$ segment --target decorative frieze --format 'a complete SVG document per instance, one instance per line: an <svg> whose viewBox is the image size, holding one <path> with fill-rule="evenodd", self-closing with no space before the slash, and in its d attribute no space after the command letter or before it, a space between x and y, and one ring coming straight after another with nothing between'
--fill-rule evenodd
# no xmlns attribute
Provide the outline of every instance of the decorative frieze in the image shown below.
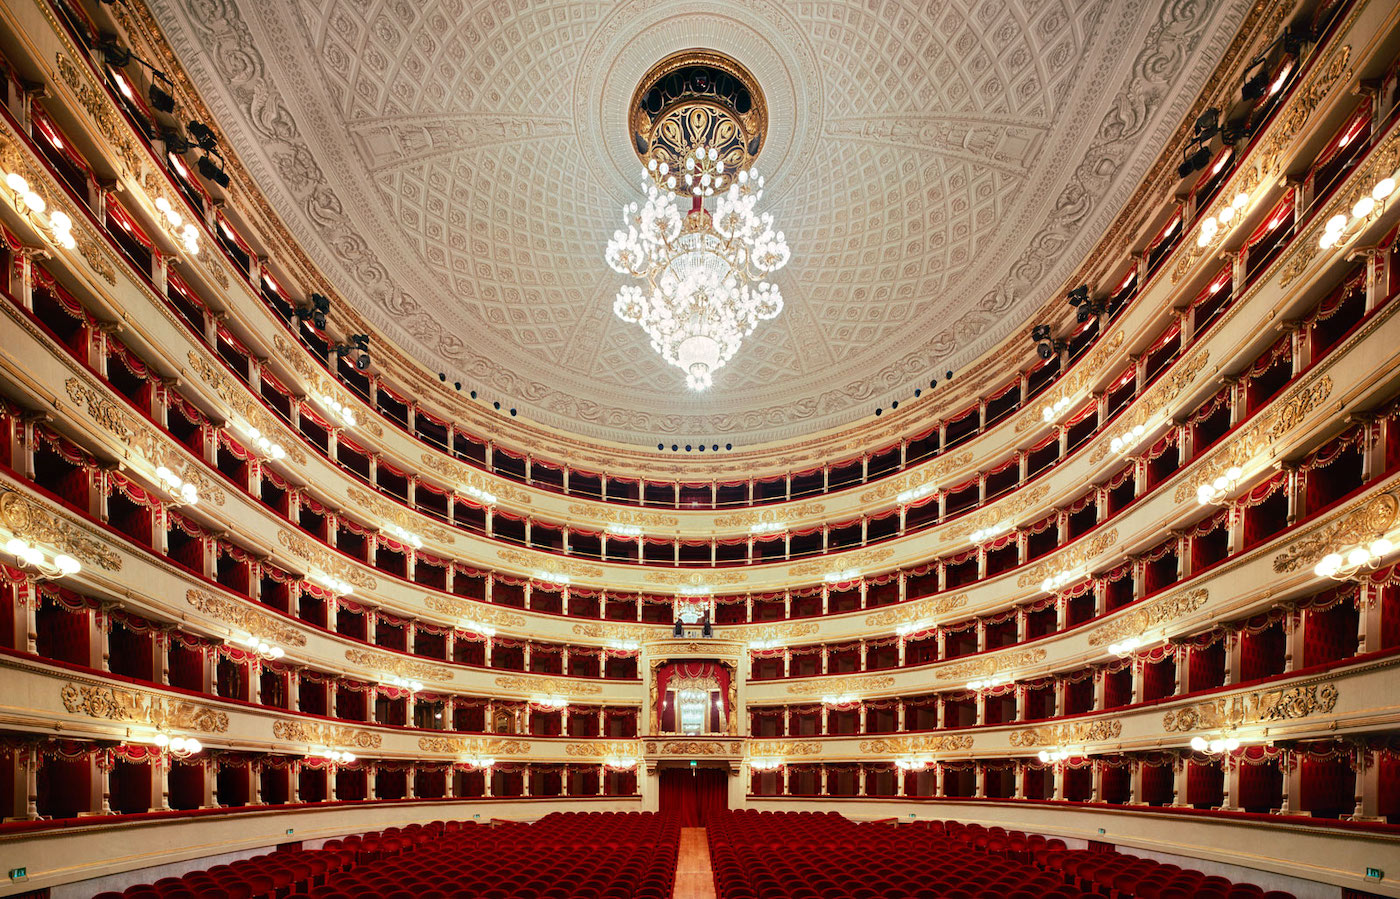
<svg viewBox="0 0 1400 899"><path fill-rule="evenodd" d="M1084 568L1086 577L1089 564L1105 553L1117 543L1117 529L1113 528L1082 541L1076 543L1042 561L1031 566L1019 576L1017 582L1018 586L1023 587L1041 583L1048 578L1059 573Z"/></svg>
<svg viewBox="0 0 1400 899"><path fill-rule="evenodd" d="M126 174L136 180L142 171L141 159L143 155L138 149L131 135L131 131L105 91L96 83L83 65L76 63L61 52L56 54L55 63L60 78L71 90L79 105L87 114L100 133L107 147L111 149L126 167Z"/></svg>
<svg viewBox="0 0 1400 899"><path fill-rule="evenodd" d="M831 695L857 695L890 688L895 685L895 678L891 676L854 675L842 677L829 677L789 684L786 689L789 694L798 695L826 696Z"/></svg>
<svg viewBox="0 0 1400 899"><path fill-rule="evenodd" d="M1018 490L960 521L960 530L970 534L982 529L992 527L1003 522L1011 523L1019 516L1040 503L1050 494L1050 484L1042 482Z"/></svg>
<svg viewBox="0 0 1400 899"><path fill-rule="evenodd" d="M645 745L645 755L694 756L742 756L743 747L740 741L686 740L671 740L662 742L648 741Z"/></svg>
<svg viewBox="0 0 1400 899"><path fill-rule="evenodd" d="M712 588L716 586L730 586L745 583L748 577L743 571L707 570L703 572L669 571L650 570L643 575L645 583L675 587Z"/></svg>
<svg viewBox="0 0 1400 899"><path fill-rule="evenodd" d="M945 596L933 596L887 608L866 617L865 624L869 627L891 627L927 619L932 620L951 611L965 607L969 597L964 593Z"/></svg>
<svg viewBox="0 0 1400 899"><path fill-rule="evenodd" d="M568 743L565 747L565 755L572 757L579 757L596 759L609 758L636 758L642 749L639 741L617 741L613 742L593 741Z"/></svg>
<svg viewBox="0 0 1400 899"><path fill-rule="evenodd" d="M1090 646L1100 646L1118 642L1127 637L1138 637L1152 629L1170 623L1203 607L1210 600L1207 588L1197 588L1153 601L1090 632L1088 642Z"/></svg>
<svg viewBox="0 0 1400 899"><path fill-rule="evenodd" d="M481 493L488 494L509 504L524 506L533 504L533 498L528 492L499 479L491 479L463 463L438 453L423 452L419 457L424 467L448 479L450 484L460 485Z"/></svg>
<svg viewBox="0 0 1400 899"><path fill-rule="evenodd" d="M946 666L936 669L935 677L939 680L967 680L989 677L1016 669L1039 663L1047 657L1047 651L1043 648L1036 648L1003 653L999 652L988 656Z"/></svg>
<svg viewBox="0 0 1400 899"><path fill-rule="evenodd" d="M67 554L85 564L111 571L121 571L123 559L102 542L88 534L84 528L58 517L55 512L38 504L21 493L5 490L0 496L0 523L15 536L37 546L48 548Z"/></svg>
<svg viewBox="0 0 1400 899"><path fill-rule="evenodd" d="M674 515L655 512L572 503L568 507L568 514L577 519L589 520L603 524L629 525L645 529L657 529L674 528L679 525L679 518Z"/></svg>
<svg viewBox="0 0 1400 899"><path fill-rule="evenodd" d="M1260 690L1191 704L1167 711L1163 718L1163 728L1169 732L1187 732L1292 720L1333 712L1339 697L1337 685L1325 683L1320 685L1294 686Z"/></svg>
<svg viewBox="0 0 1400 899"><path fill-rule="evenodd" d="M225 712L197 703L121 687L71 683L63 685L60 695L65 709L72 714L79 714L98 719L186 731L219 734L228 732L229 718Z"/></svg>
<svg viewBox="0 0 1400 899"><path fill-rule="evenodd" d="M746 529L761 525L782 525L786 528L803 519L819 516L825 513L826 507L824 503L814 502L807 502L792 506L784 506L780 508L769 508L733 513L715 517L714 527L720 529Z"/></svg>
<svg viewBox="0 0 1400 899"><path fill-rule="evenodd" d="M152 462L159 457L160 443L153 430L141 424L121 406L107 397L105 393L75 377L65 379L65 389L71 401L86 409L88 416L101 427L116 436L120 442L130 450L139 453L144 459Z"/></svg>
<svg viewBox="0 0 1400 899"><path fill-rule="evenodd" d="M889 499L905 491L919 488L926 484L946 477L952 472L966 467L972 464L975 455L970 451L965 451L954 456L942 457L926 465L892 478L882 479L860 494L859 501L863 506Z"/></svg>
<svg viewBox="0 0 1400 899"><path fill-rule="evenodd" d="M613 624L602 622L587 622L574 624L571 631L576 635L593 639L622 642L641 642L651 636L663 633L661 628L649 628L641 625Z"/></svg>
<svg viewBox="0 0 1400 899"><path fill-rule="evenodd" d="M580 695L592 696L601 694L603 688L599 684L573 680L563 680L549 677L531 676L511 676L498 676L495 681L497 687L505 690L529 694L541 694L565 696Z"/></svg>
<svg viewBox="0 0 1400 899"><path fill-rule="evenodd" d="M205 384L238 416L248 425L257 428L261 434L282 447L289 459L301 466L307 465L307 458L301 447L301 439L290 435L280 422L249 394L244 386L229 377L210 360L194 350L189 350L187 357L191 367Z"/></svg>
<svg viewBox="0 0 1400 899"><path fill-rule="evenodd" d="M860 742L860 752L870 754L925 754L929 753L967 751L973 749L974 739L972 735L911 735L868 740Z"/></svg>
<svg viewBox="0 0 1400 899"><path fill-rule="evenodd" d="M1113 427L1098 436L1088 461L1093 465L1105 458L1111 450L1112 434L1129 430L1138 425L1150 428L1168 414L1171 405L1191 383L1206 365L1210 357L1209 350L1202 348L1174 365L1168 373L1148 387L1144 392L1115 423Z"/></svg>
<svg viewBox="0 0 1400 899"><path fill-rule="evenodd" d="M441 754L480 757L484 756L491 757L502 755L521 755L530 753L529 741L488 737L446 737L424 736L419 738L418 744L421 751Z"/></svg>
<svg viewBox="0 0 1400 899"><path fill-rule="evenodd" d="M825 574L834 570L855 571L864 574L870 573L867 569L882 564L894 555L894 549L889 547L878 547L865 549L849 553L836 553L823 559L803 562L789 567L788 575L792 577L806 577Z"/></svg>
<svg viewBox="0 0 1400 899"><path fill-rule="evenodd" d="M1017 434L1044 424L1044 410L1052 407L1061 399L1074 397L1101 376L1107 368L1111 357L1124 344L1125 335L1121 329L1116 331L1105 340L1098 341L1087 356L1074 365L1051 389L1046 391L1029 409L1018 416L1014 429Z"/></svg>
<svg viewBox="0 0 1400 899"><path fill-rule="evenodd" d="M1392 529L1400 516L1400 504L1394 491L1370 497L1358 507L1344 514L1341 518L1317 527L1291 542L1283 551L1274 557L1272 565L1276 573L1289 573L1317 562L1321 557L1335 548L1369 542Z"/></svg>
<svg viewBox="0 0 1400 899"><path fill-rule="evenodd" d="M203 590L189 589L186 594L187 602L198 611L251 635L283 647L306 645L306 637L301 631L272 616L257 611L245 603L216 596Z"/></svg>
<svg viewBox="0 0 1400 899"><path fill-rule="evenodd" d="M382 746L382 734L371 731L301 719L278 719L273 722L273 734L277 739L335 748L377 749Z"/></svg>
<svg viewBox="0 0 1400 899"><path fill-rule="evenodd" d="M325 573L346 581L357 587L372 590L377 587L377 580L357 566L350 563L328 549L320 546L304 536L285 530L279 530L278 537L279 543L290 552L316 567Z"/></svg>
<svg viewBox="0 0 1400 899"><path fill-rule="evenodd" d="M750 740L746 748L746 755L751 758L776 757L786 758L795 756L814 755L821 754L823 744L813 741L771 740Z"/></svg>
<svg viewBox="0 0 1400 899"><path fill-rule="evenodd" d="M423 600L426 607L450 616L467 619L473 622L492 626L508 628L523 628L527 622L525 616L482 602L475 602L448 596L429 594Z"/></svg>
<svg viewBox="0 0 1400 899"><path fill-rule="evenodd" d="M604 577L604 571L600 566L571 559L507 548L498 550L497 557L503 562L529 569L532 574L544 578L557 580L563 577L584 577L598 579Z"/></svg>
<svg viewBox="0 0 1400 899"><path fill-rule="evenodd" d="M416 661L393 654L368 651L353 648L345 650L345 657L348 662L376 672L395 675L408 679L434 681L449 681L454 679L455 675L451 669L444 666Z"/></svg>
<svg viewBox="0 0 1400 899"><path fill-rule="evenodd" d="M751 644L756 643L783 643L814 634L820 630L819 623L809 621L743 626L726 630L723 637Z"/></svg>
<svg viewBox="0 0 1400 899"><path fill-rule="evenodd" d="M1014 747L1033 748L1043 746L1062 746L1066 744L1100 742L1118 739L1122 733L1122 721L1112 718L1047 725L1011 731L1009 738L1010 745Z"/></svg>
<svg viewBox="0 0 1400 899"><path fill-rule="evenodd" d="M456 542L454 536L446 529L422 520L421 516L411 514L407 508L397 503L389 501L352 486L347 488L346 493L349 502L356 506L366 514L382 522L396 525L409 532L416 533L445 545L450 545Z"/></svg>

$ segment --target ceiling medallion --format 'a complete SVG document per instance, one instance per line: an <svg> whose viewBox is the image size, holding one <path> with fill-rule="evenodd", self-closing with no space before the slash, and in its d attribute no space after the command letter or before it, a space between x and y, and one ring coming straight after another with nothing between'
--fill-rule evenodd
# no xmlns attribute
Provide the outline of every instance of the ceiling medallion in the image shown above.
<svg viewBox="0 0 1400 899"><path fill-rule="evenodd" d="M614 304L614 313L624 321L641 325L659 356L687 373L687 386L698 391L711 386L713 373L730 360L759 321L775 318L784 305L779 289L763 278L787 264L790 254L783 232L774 230L772 214L755 212L764 183L754 164L766 138L767 114L763 95L752 75L737 62L712 51L691 50L669 56L650 69L633 94L629 116L633 148L642 164L642 187L647 199L623 207L624 228L615 231L604 256L614 271L646 282L647 290L635 283L621 287ZM683 216L678 197L690 199L690 209Z"/></svg>

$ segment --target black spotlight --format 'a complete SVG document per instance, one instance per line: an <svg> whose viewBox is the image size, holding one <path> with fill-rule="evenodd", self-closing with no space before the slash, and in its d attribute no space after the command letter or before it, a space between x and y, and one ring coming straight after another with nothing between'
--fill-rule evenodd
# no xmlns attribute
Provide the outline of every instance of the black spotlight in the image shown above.
<svg viewBox="0 0 1400 899"><path fill-rule="evenodd" d="M664 450L664 446L663 442L658 444L658 449L659 451Z"/></svg>
<svg viewBox="0 0 1400 899"><path fill-rule="evenodd" d="M937 381L938 380L934 379L930 381L930 389L936 388L937 384Z"/></svg>
<svg viewBox="0 0 1400 899"><path fill-rule="evenodd" d="M1197 119L1194 125L1193 138L1195 142L1207 141L1219 132L1219 118L1220 112L1218 108L1212 107L1205 110Z"/></svg>
<svg viewBox="0 0 1400 899"><path fill-rule="evenodd" d="M920 397L922 388L916 388L914 392L914 397L916 398Z"/></svg>
<svg viewBox="0 0 1400 899"><path fill-rule="evenodd" d="M1269 86L1269 73L1266 68L1263 68L1243 83L1241 91L1242 99L1248 101L1257 100L1265 96ZM1256 61L1262 65L1263 59Z"/></svg>
<svg viewBox="0 0 1400 899"><path fill-rule="evenodd" d="M892 401L891 408L892 410L898 408L899 402L898 400L894 400L896 401Z"/></svg>
<svg viewBox="0 0 1400 899"><path fill-rule="evenodd" d="M495 410L499 411L500 407L500 401L496 401L492 403Z"/></svg>
<svg viewBox="0 0 1400 899"><path fill-rule="evenodd" d="M509 410L509 414L513 417L517 415L517 411L514 407Z"/></svg>
<svg viewBox="0 0 1400 899"><path fill-rule="evenodd" d="M720 448L718 444L713 444L712 447L712 451L718 451Z"/></svg>
<svg viewBox="0 0 1400 899"><path fill-rule="evenodd" d="M670 447L673 452L678 451L678 445L674 444Z"/></svg>
<svg viewBox="0 0 1400 899"><path fill-rule="evenodd" d="M724 446L726 450L731 450L734 448L733 447L732 443L728 443Z"/></svg>
<svg viewBox="0 0 1400 899"><path fill-rule="evenodd" d="M954 376L954 372L951 370L947 370L945 374L946 379L951 380Z"/></svg>
<svg viewBox="0 0 1400 899"><path fill-rule="evenodd" d="M132 56L131 51L121 45L115 35L105 32L100 34L98 48L102 53L106 63L115 68L123 68L130 63Z"/></svg>
<svg viewBox="0 0 1400 899"><path fill-rule="evenodd" d="M1068 293L1067 300L1072 307L1078 307L1089 300L1089 289L1087 285L1080 285Z"/></svg>
<svg viewBox="0 0 1400 899"><path fill-rule="evenodd" d="M441 382L445 382L446 381L446 377L445 373L441 372L440 371L439 376Z"/></svg>
<svg viewBox="0 0 1400 899"><path fill-rule="evenodd" d="M229 175L223 168L217 165L207 156L203 156L198 160L197 169L203 177L223 188L228 188L230 181Z"/></svg>
<svg viewBox="0 0 1400 899"><path fill-rule="evenodd" d="M1039 342L1049 340L1051 336L1051 330L1049 324L1042 324L1034 327L1031 332L1031 340Z"/></svg>
<svg viewBox="0 0 1400 899"><path fill-rule="evenodd" d="M692 451L692 445L687 445L686 444L685 449L688 453Z"/></svg>
<svg viewBox="0 0 1400 899"><path fill-rule="evenodd" d="M360 371L366 370L369 366L371 360L368 355L361 354L355 359L354 364L355 368Z"/></svg>
<svg viewBox="0 0 1400 899"><path fill-rule="evenodd" d="M1041 343L1037 345L1037 352L1042 359L1049 360L1054 356L1054 351L1050 343Z"/></svg>
<svg viewBox="0 0 1400 899"><path fill-rule="evenodd" d="M699 452L703 452L706 450L706 446L703 444L699 444L698 446L698 450Z"/></svg>
<svg viewBox="0 0 1400 899"><path fill-rule="evenodd" d="M876 416L881 416L883 412L883 408L878 408L874 411Z"/></svg>
<svg viewBox="0 0 1400 899"><path fill-rule="evenodd" d="M474 389L470 391L470 398L474 400L477 399L477 393ZM459 382L458 387L460 391L460 384Z"/></svg>
<svg viewBox="0 0 1400 899"><path fill-rule="evenodd" d="M151 105L156 111L169 114L174 112L175 106L175 101L173 96L153 82L149 87L148 94Z"/></svg>
<svg viewBox="0 0 1400 899"><path fill-rule="evenodd" d="M197 120L189 120L187 127L197 146L204 150L209 151L216 149L218 141L216 136L210 127Z"/></svg>

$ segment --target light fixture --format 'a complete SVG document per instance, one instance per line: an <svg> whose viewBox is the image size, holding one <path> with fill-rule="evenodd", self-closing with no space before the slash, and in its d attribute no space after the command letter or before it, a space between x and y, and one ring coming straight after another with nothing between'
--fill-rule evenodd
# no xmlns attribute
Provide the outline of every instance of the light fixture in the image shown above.
<svg viewBox="0 0 1400 899"><path fill-rule="evenodd" d="M1112 643L1108 647L1109 651L1121 657L1129 655L1144 644L1145 640L1140 637L1128 637L1121 641Z"/></svg>
<svg viewBox="0 0 1400 899"><path fill-rule="evenodd" d="M535 577L539 580L562 586L566 586L570 584L571 580L570 576L564 573L547 571L542 569L535 572Z"/></svg>
<svg viewBox="0 0 1400 899"><path fill-rule="evenodd" d="M1046 592L1053 593L1084 576L1084 568L1072 568L1052 575L1042 581L1041 589Z"/></svg>
<svg viewBox="0 0 1400 899"><path fill-rule="evenodd" d="M631 538L640 537L643 533L642 529L639 525L618 523L610 523L606 529L609 534L616 536Z"/></svg>
<svg viewBox="0 0 1400 899"><path fill-rule="evenodd" d="M1393 552L1395 547L1391 540L1383 536L1378 536L1367 544L1358 545L1344 551L1336 550L1326 555L1315 565L1314 572L1319 576L1341 581L1350 580L1363 570L1369 570L1377 568L1383 558Z"/></svg>
<svg viewBox="0 0 1400 899"><path fill-rule="evenodd" d="M767 650L779 648L784 645L783 641L775 638L769 638L749 641L747 645L750 650Z"/></svg>
<svg viewBox="0 0 1400 899"><path fill-rule="evenodd" d="M155 745L177 758L186 758L202 752L202 744L195 737L171 736L161 730L155 734L151 742Z"/></svg>
<svg viewBox="0 0 1400 899"><path fill-rule="evenodd" d="M244 433L258 450L274 460L279 461L286 457L286 452L284 447L270 438L255 426L249 423L240 426Z"/></svg>
<svg viewBox="0 0 1400 899"><path fill-rule="evenodd" d="M823 696L821 700L823 705L830 706L850 705L859 702L859 696L851 693L845 693L841 694L832 694Z"/></svg>
<svg viewBox="0 0 1400 899"><path fill-rule="evenodd" d="M80 572L82 566L76 558L65 553L54 553L51 559L42 549L16 536L6 542L6 551L15 558L20 567L33 573L37 580L53 580L74 575Z"/></svg>
<svg viewBox="0 0 1400 899"><path fill-rule="evenodd" d="M531 697L530 704L540 710L545 711L557 711L565 709L569 706L569 702L567 698L559 695L550 694L552 695L536 695Z"/></svg>
<svg viewBox="0 0 1400 899"><path fill-rule="evenodd" d="M860 568L848 568L830 572L826 574L824 580L829 583L837 583L851 580L860 576L861 572Z"/></svg>
<svg viewBox="0 0 1400 899"><path fill-rule="evenodd" d="M1044 764L1064 762L1075 755L1070 749L1063 747L1057 747L1050 750L1042 750L1037 753L1037 757L1040 762Z"/></svg>
<svg viewBox="0 0 1400 899"><path fill-rule="evenodd" d="M198 503L198 491L195 485L185 481L164 465L156 467L155 476L160 485L169 495L175 504L194 505Z"/></svg>
<svg viewBox="0 0 1400 899"><path fill-rule="evenodd" d="M494 494L474 486L468 484L466 485L459 485L458 491L476 500L484 505L489 506L493 505L498 501L498 497Z"/></svg>
<svg viewBox="0 0 1400 899"><path fill-rule="evenodd" d="M286 652L280 647L269 643L254 635L250 635L238 641L242 645L254 652L264 660L272 661L282 658Z"/></svg>
<svg viewBox="0 0 1400 899"><path fill-rule="evenodd" d="M606 768L615 771L627 771L635 769L638 765L638 760L635 758L610 756L606 758L603 763Z"/></svg>
<svg viewBox="0 0 1400 899"><path fill-rule="evenodd" d="M781 532L786 529L786 522L762 522L754 524L750 526L750 533L755 535Z"/></svg>
<svg viewBox="0 0 1400 899"><path fill-rule="evenodd" d="M638 651L640 647L640 643L635 640L609 640L607 644L609 648L613 649L620 652L630 653L634 653Z"/></svg>
<svg viewBox="0 0 1400 899"><path fill-rule="evenodd" d="M932 759L924 757L902 757L895 760L895 764L900 770L908 772L921 772L927 770L933 763Z"/></svg>
<svg viewBox="0 0 1400 899"><path fill-rule="evenodd" d="M350 595L354 593L354 586L346 581L320 571L312 571L308 576L312 580L320 584L334 594L339 595Z"/></svg>
<svg viewBox="0 0 1400 899"><path fill-rule="evenodd" d="M780 768L784 765L784 759L777 757L757 757L749 760L748 764L751 770L760 772L776 770Z"/></svg>
<svg viewBox="0 0 1400 899"><path fill-rule="evenodd" d="M967 683L966 688L971 691L980 691L1003 685L1010 683L1013 679L1008 675L1002 674L998 674L983 678L971 680Z"/></svg>
<svg viewBox="0 0 1400 899"><path fill-rule="evenodd" d="M65 249L72 250L77 246L71 232L73 221L67 214L57 209L49 211L47 203L41 195L32 189L25 178L16 171L5 174L4 181L7 187L14 193L16 205L21 207L21 212L27 211L33 217L42 216L47 212L47 224L52 234L54 242Z"/></svg>
<svg viewBox="0 0 1400 899"><path fill-rule="evenodd" d="M1396 182L1394 176L1388 176L1377 181L1368 194L1363 194L1355 203L1350 211L1350 217L1345 213L1339 213L1331 217L1326 224L1324 233L1319 240L1319 244L1322 249L1330 249L1342 241L1347 232L1359 225L1364 225L1384 211L1387 200L1395 192Z"/></svg>
<svg viewBox="0 0 1400 899"><path fill-rule="evenodd" d="M358 421L353 409L328 394L316 394L320 404L346 427L357 427Z"/></svg>
<svg viewBox="0 0 1400 899"><path fill-rule="evenodd" d="M897 636L906 636L912 633L917 633L927 629L933 626L933 622L927 619L913 622L907 622L899 625L896 629Z"/></svg>
<svg viewBox="0 0 1400 899"><path fill-rule="evenodd" d="M1234 491L1242 474L1241 468L1237 466L1231 466L1227 471L1217 477L1210 482L1199 485L1197 489L1198 503L1203 505L1224 503Z"/></svg>
<svg viewBox="0 0 1400 899"><path fill-rule="evenodd" d="M1070 408L1073 403L1075 398L1068 396L1063 396L1044 408L1042 414L1043 420L1047 423L1053 422L1068 409Z"/></svg>
<svg viewBox="0 0 1400 899"><path fill-rule="evenodd" d="M982 528L980 528L968 536L971 543L978 544L982 543L1010 529L1010 523L1004 520Z"/></svg>
<svg viewBox="0 0 1400 899"><path fill-rule="evenodd" d="M472 754L470 755L464 755L459 758L459 763L464 765L471 769L478 770L488 769L494 766L496 762L495 758Z"/></svg>
<svg viewBox="0 0 1400 899"><path fill-rule="evenodd" d="M931 481L928 481L916 487L905 490L897 494L896 499L898 504L902 505L906 505L913 502L933 494L937 489L937 484Z"/></svg>
<svg viewBox="0 0 1400 899"><path fill-rule="evenodd" d="M1110 440L1110 448L1114 453L1126 455L1138 446L1147 435L1153 433L1160 422L1148 420L1126 428Z"/></svg>
<svg viewBox="0 0 1400 899"><path fill-rule="evenodd" d="M495 628L483 622L472 620L464 620L461 625L463 629L487 638L494 637L496 633Z"/></svg>
<svg viewBox="0 0 1400 899"><path fill-rule="evenodd" d="M1241 744L1237 738L1221 735L1208 739L1200 734L1190 739L1190 747L1195 751L1215 755L1235 751Z"/></svg>
<svg viewBox="0 0 1400 899"><path fill-rule="evenodd" d="M1244 209L1248 204L1251 198L1247 192L1241 191L1236 194L1231 203L1223 207L1214 215L1205 217L1200 221L1197 241L1198 247L1205 248L1220 234L1222 229L1233 221Z"/></svg>
<svg viewBox="0 0 1400 899"><path fill-rule="evenodd" d="M400 542L408 544L412 546L416 549L422 549L424 544L422 538L416 534L397 524L393 523L386 523L383 528Z"/></svg>
<svg viewBox="0 0 1400 899"><path fill-rule="evenodd" d="M389 675L381 680L381 683L415 693L422 691L425 685L422 682L397 675Z"/></svg>
<svg viewBox="0 0 1400 899"><path fill-rule="evenodd" d="M348 765L356 762L356 757L352 752L326 747L318 747L313 750L313 756L325 759L336 764Z"/></svg>
<svg viewBox="0 0 1400 899"><path fill-rule="evenodd" d="M174 207L166 197L158 196L154 202L157 210L161 212L172 233L182 242L187 252L193 255L199 255L199 229L192 223L185 222L183 215Z"/></svg>
<svg viewBox="0 0 1400 899"><path fill-rule="evenodd" d="M712 588L707 585L700 585L687 584L678 586L677 593L683 596L704 596L712 593Z"/></svg>

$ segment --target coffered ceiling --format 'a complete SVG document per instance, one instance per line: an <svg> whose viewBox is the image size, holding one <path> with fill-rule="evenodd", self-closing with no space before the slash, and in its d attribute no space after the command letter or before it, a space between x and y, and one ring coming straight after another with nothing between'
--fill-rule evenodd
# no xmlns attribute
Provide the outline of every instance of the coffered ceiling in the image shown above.
<svg viewBox="0 0 1400 899"><path fill-rule="evenodd" d="M645 445L695 439L740 445L798 436L853 421L968 362L1020 328L1067 280L1174 131L1245 16L1246 0L875 0L859 3L834 0L152 0L156 18L242 161L337 290L408 353L532 419L583 435ZM742 62L761 82L771 112L767 145L759 161L770 185L765 198L794 251L777 280L788 306L778 320L762 323L706 394L687 392L683 374L656 357L641 330L614 318L611 304L621 280L601 258L623 203L636 198L638 165L627 140L626 105L641 75L662 56L691 47L715 48Z"/></svg>

